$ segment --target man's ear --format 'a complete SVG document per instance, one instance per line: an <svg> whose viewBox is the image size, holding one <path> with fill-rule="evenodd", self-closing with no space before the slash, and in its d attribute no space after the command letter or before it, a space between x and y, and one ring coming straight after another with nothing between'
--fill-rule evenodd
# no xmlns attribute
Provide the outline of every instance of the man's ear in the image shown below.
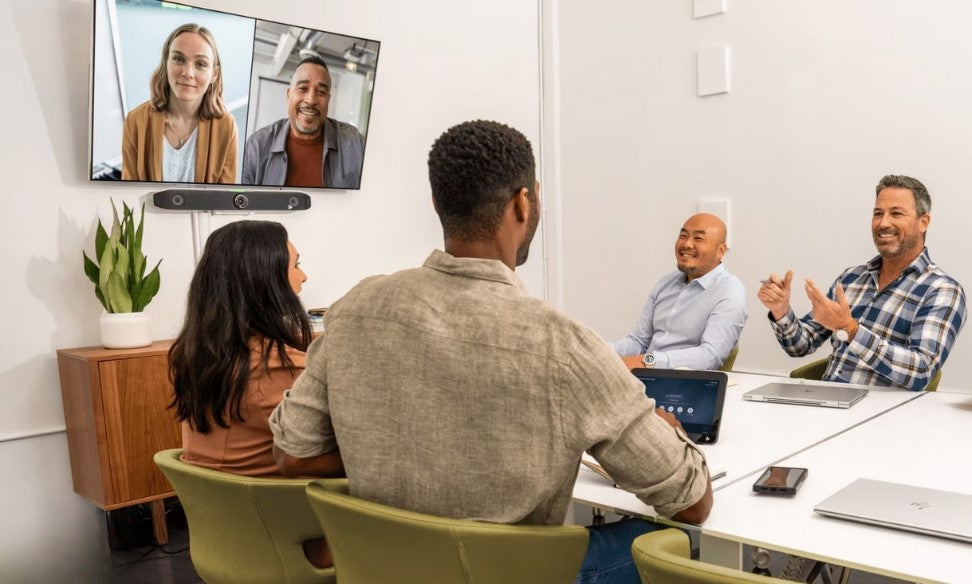
<svg viewBox="0 0 972 584"><path fill-rule="evenodd" d="M528 222L530 215L530 207L529 192L526 187L521 187L514 195L512 199L512 203L515 216L516 219L521 222Z"/></svg>

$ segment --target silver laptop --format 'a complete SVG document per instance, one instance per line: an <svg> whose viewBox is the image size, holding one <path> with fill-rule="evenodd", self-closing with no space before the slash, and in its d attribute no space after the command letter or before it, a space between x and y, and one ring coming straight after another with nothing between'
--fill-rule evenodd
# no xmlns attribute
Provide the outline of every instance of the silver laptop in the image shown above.
<svg viewBox="0 0 972 584"><path fill-rule="evenodd" d="M812 382L771 382L743 394L744 399L752 401L805 405L839 408L848 408L862 399L867 395L868 389L864 386L849 384L816 384Z"/></svg>
<svg viewBox="0 0 972 584"><path fill-rule="evenodd" d="M828 516L909 531L972 543L972 495L867 479L857 479L827 499L815 506L814 511Z"/></svg>

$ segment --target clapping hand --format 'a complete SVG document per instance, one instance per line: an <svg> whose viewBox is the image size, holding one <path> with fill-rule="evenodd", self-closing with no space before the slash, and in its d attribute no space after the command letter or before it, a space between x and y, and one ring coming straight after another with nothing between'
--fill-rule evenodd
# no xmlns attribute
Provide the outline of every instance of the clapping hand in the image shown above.
<svg viewBox="0 0 972 584"><path fill-rule="evenodd" d="M841 284L837 284L835 290L835 300L829 299L815 284L812 280L807 279L805 283L805 289L812 306L813 319L818 323L831 331L847 328L853 320L850 307Z"/></svg>

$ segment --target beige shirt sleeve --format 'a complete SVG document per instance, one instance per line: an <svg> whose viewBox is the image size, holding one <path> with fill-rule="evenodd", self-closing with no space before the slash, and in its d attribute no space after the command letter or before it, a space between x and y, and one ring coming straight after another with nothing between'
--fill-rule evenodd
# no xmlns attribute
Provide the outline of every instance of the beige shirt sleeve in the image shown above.
<svg viewBox="0 0 972 584"><path fill-rule="evenodd" d="M299 458L307 458L330 452L336 449L337 445L328 405L325 336L323 332L308 348L305 368L295 381L293 387L285 393L280 403L271 414L269 421L274 437L274 445L290 455Z"/></svg>
<svg viewBox="0 0 972 584"><path fill-rule="evenodd" d="M678 432L654 412L655 402L645 395L643 384L634 377L607 344L594 333L577 335L578 348L570 353L569 369L577 382L566 384L572 394L564 396L565 431L569 437L571 425L575 429L573 438L583 442L581 446L597 459L620 487L633 493L663 516L670 516L694 504L702 498L706 490L709 475L704 455L683 432Z"/></svg>

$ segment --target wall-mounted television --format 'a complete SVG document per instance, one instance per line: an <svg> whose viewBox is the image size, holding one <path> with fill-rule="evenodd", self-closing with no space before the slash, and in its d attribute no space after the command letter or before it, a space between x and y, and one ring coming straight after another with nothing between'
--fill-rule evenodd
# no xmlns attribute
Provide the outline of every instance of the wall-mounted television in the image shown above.
<svg viewBox="0 0 972 584"><path fill-rule="evenodd" d="M349 189L360 188L380 43L375 40L192 6L186 3L154 0L95 0L91 101L90 179L96 181L123 181L170 184Z"/></svg>

